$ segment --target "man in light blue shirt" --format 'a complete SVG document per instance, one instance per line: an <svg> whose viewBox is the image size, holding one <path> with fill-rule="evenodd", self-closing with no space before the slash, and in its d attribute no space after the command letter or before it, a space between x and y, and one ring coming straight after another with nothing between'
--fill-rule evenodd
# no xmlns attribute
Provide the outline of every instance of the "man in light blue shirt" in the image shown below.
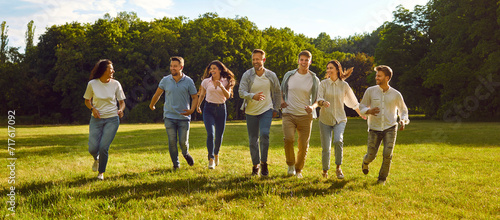
<svg viewBox="0 0 500 220"><path fill-rule="evenodd" d="M182 57L173 56L170 60L170 70L171 74L163 78L160 82L157 90L153 97L149 106L151 110L155 110L155 105L158 101L161 95L165 92L164 114L164 120L169 142L169 151L171 159L173 163L174 170L180 167L178 156L177 141L177 137L179 137L179 144L183 155L189 165L193 167L194 161L188 152L189 148L189 131L191 115L196 109L198 99L196 87L192 79L183 73L184 61Z"/></svg>
<svg viewBox="0 0 500 220"><path fill-rule="evenodd" d="M409 123L408 114L408 110L404 102L402 95L396 90L389 86L389 82L392 77L393 73L391 68L384 65L375 67L376 75L375 79L377 85L370 87L366 90L360 105L360 113L368 115L368 129L369 133L368 140L367 152L363 159L362 170L364 174L368 174L369 170L368 166L375 158L382 141L384 142L383 156L383 160L378 179L378 184L384 184L389 173L393 152L396 140L398 123L397 120L397 112L400 117L400 126L399 130L404 130L405 125Z"/></svg>

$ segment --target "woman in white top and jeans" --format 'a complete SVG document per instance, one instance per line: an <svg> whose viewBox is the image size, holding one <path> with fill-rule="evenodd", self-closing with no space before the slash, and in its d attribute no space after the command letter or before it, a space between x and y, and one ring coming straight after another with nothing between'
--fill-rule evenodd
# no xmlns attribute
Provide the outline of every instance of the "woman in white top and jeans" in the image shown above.
<svg viewBox="0 0 500 220"><path fill-rule="evenodd" d="M219 152L225 128L227 112L225 102L232 96L235 83L234 75L222 62L215 60L210 63L206 68L203 76L200 91L200 96L198 100L198 105L197 109L198 113L202 113L200 106L206 94L206 101L203 112L203 119L207 133L207 142L206 140L209 164L208 169L214 169L219 163Z"/></svg>
<svg viewBox="0 0 500 220"><path fill-rule="evenodd" d="M353 109L360 114L358 101L348 83L344 81L352 73L353 68L343 71L340 63L336 60L333 60L327 63L326 79L322 80L319 86L318 93L318 104L321 108L320 112L319 121L322 150L322 156L323 176L328 178L328 171L330 167L330 156L332 137L332 130L334 135L333 141L335 146L335 162L337 166L336 175L338 179L343 179L344 177L341 167L343 155L343 135L347 120L347 119L344 109L344 104Z"/></svg>
<svg viewBox="0 0 500 220"><path fill-rule="evenodd" d="M84 96L85 100L85 104L92 112L89 125L89 152L95 159L91 170L99 172L97 179L104 180L103 174L105 171L108 160L108 150L117 132L119 125L119 118L123 117L123 111L125 108L125 96L120 83L113 79L114 70L111 60L104 59L97 62L91 72L90 78ZM117 99L119 103L119 109L117 106Z"/></svg>

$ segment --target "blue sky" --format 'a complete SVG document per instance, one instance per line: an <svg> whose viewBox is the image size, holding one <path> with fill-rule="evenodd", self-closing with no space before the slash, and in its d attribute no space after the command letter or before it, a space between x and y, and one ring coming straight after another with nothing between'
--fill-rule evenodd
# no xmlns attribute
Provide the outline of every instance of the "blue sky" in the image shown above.
<svg viewBox="0 0 500 220"><path fill-rule="evenodd" d="M270 27L289 27L296 33L301 33L310 37L317 37L319 33L324 32L333 37L346 37L359 33L370 32L380 26L383 22L392 20L392 13L398 4L413 11L414 6L426 4L428 0L356 0L352 1L330 0L289 0L285 1L265 0L117 0L2 0L0 4L0 21L6 21L8 26L9 46L25 48L24 38L27 24L30 20L34 20L36 38L44 32L46 27L63 24L67 22L77 21L83 23L93 22L107 13L113 16L122 11L133 11L137 13L141 20L149 21L155 18L184 16L190 19L194 19L207 12L216 12L219 16L231 18L247 16L250 21L255 23L260 30Z"/></svg>

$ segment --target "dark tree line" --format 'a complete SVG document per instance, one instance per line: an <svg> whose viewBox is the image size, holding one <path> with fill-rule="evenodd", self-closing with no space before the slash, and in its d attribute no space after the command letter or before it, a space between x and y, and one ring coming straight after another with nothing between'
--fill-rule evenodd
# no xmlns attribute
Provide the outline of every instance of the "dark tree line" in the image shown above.
<svg viewBox="0 0 500 220"><path fill-rule="evenodd" d="M395 20L386 23L373 32L344 38L332 38L323 32L316 38L309 38L288 28L268 28L260 30L246 18L222 18L213 13L207 13L192 21L183 17L155 19L149 22L140 20L135 13L120 12L115 18L107 14L93 23L82 23L74 22L50 27L41 35L37 44L33 46L34 25L32 21L27 25L25 54L19 52L19 48L8 47L8 26L4 21L1 26L0 63L0 101L5 104L1 106L3 112L14 109L21 118L20 123L87 123L90 113L85 107L82 98L91 69L98 59L107 58L113 61L116 73L114 77L121 82L127 97L126 122L151 122L161 120L162 111L150 111L148 105L160 79L168 74L169 58L175 55L184 57L186 61L184 71L200 86L203 70L211 60L220 60L231 69L239 80L244 71L251 67L251 51L257 47L267 52L266 67L276 72L280 80L287 71L297 67L297 54L304 49L310 50L314 56L311 70L317 73L321 79L324 75L326 63L333 58L339 60L344 67L355 67L353 74L348 81L359 100L367 87L374 84L372 68L377 64L385 64L391 66L396 74L390 84L401 91L412 113L423 113L429 117L453 121L468 119L500 118L499 78L500 48L500 5L491 0L465 0L451 1L437 0L422 6L418 6L412 11L399 7L394 12ZM237 93L238 84L235 88L235 97L228 102L228 119L244 119L244 113L238 109L242 102ZM160 110L163 102L159 102L156 107ZM194 118L201 118L195 113Z"/></svg>

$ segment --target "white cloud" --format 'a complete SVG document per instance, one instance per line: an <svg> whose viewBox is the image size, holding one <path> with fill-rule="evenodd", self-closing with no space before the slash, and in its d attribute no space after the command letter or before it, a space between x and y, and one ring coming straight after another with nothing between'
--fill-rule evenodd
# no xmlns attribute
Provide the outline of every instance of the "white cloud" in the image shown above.
<svg viewBox="0 0 500 220"><path fill-rule="evenodd" d="M158 18L165 16L169 16L168 15L165 11L173 6L174 4L173 0L131 0L130 2L135 5L145 10L148 15L153 17Z"/></svg>
<svg viewBox="0 0 500 220"><path fill-rule="evenodd" d="M15 47L20 47L24 48L25 44L24 35L29 21L33 20L36 27L35 34L36 44L39 36L45 32L45 28L54 25L60 25L76 21L76 22L85 23L92 22L103 16L106 12L113 16L114 16L123 9L126 2L125 0L87 0L83 1L79 0L22 0L17 7L18 9L29 8L34 12L24 16L20 16L16 14L8 14L5 18L9 27L9 45Z"/></svg>

